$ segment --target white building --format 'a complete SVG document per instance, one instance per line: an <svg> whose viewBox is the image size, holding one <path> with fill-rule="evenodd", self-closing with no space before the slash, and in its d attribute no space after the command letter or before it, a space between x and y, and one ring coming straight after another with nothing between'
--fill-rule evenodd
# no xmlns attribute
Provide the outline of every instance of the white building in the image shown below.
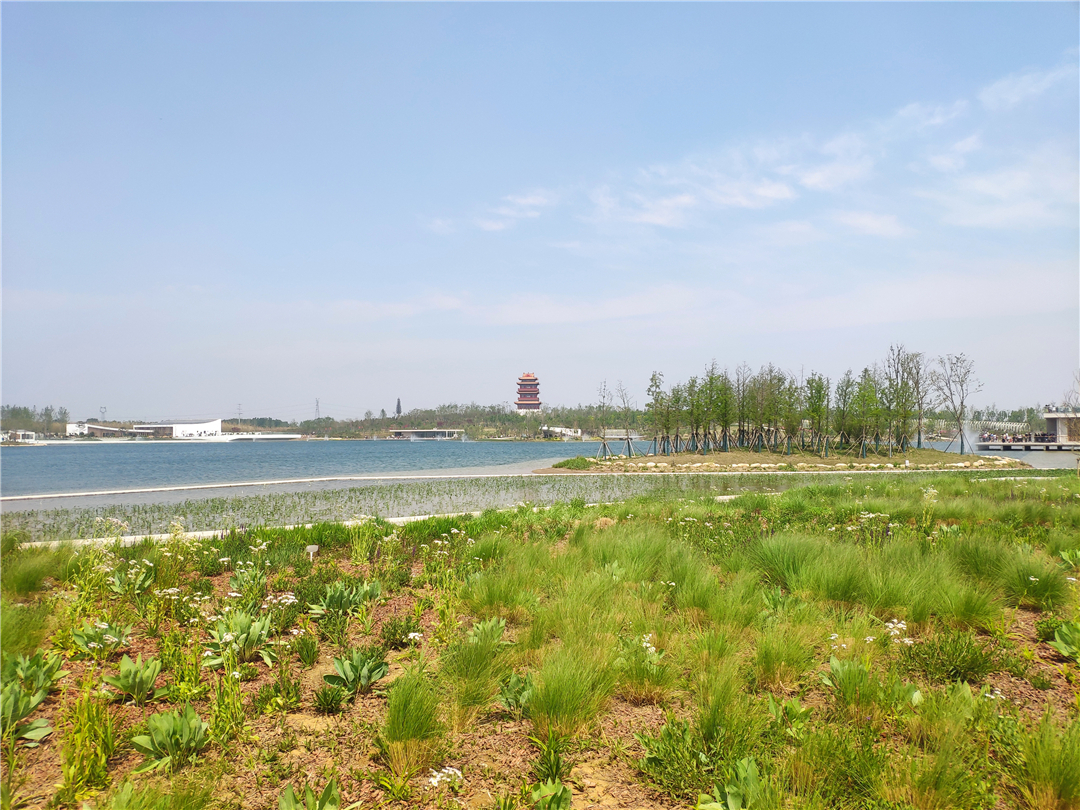
<svg viewBox="0 0 1080 810"><path fill-rule="evenodd" d="M540 430L545 437L557 437L569 439L579 439L583 436L581 429L570 428L558 426L551 426L543 425Z"/></svg>
<svg viewBox="0 0 1080 810"><path fill-rule="evenodd" d="M1053 409L1048 411L1043 414L1046 424L1046 433L1052 437L1049 441L1066 442L1080 442L1080 410Z"/></svg>
<svg viewBox="0 0 1080 810"><path fill-rule="evenodd" d="M207 421L194 421L182 420L166 422L155 424L142 424L133 426L130 432L136 435L145 435L164 438L183 439L197 439L218 437L222 435L222 420L220 418Z"/></svg>

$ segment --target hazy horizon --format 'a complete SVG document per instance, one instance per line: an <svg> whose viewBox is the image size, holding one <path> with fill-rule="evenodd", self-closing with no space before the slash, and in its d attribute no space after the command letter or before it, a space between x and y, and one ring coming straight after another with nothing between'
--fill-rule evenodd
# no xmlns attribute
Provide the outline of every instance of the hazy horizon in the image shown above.
<svg viewBox="0 0 1080 810"><path fill-rule="evenodd" d="M518 374L536 372L545 404L592 404L600 381L624 382L641 407L652 370L680 383L715 361L837 377L881 360L894 342L931 355L965 352L985 386L974 404L1011 408L1060 401L1080 361L1078 4L2 4L3 182L3 403L68 408L72 417L181 418L263 416L300 421L320 413L340 418L455 402L512 403Z"/></svg>

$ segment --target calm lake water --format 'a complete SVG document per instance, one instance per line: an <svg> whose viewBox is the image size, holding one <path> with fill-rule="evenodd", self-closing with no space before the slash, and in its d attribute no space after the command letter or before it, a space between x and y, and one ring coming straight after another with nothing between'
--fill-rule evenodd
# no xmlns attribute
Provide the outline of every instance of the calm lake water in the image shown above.
<svg viewBox="0 0 1080 810"><path fill-rule="evenodd" d="M314 478L501 473L518 475L576 455L594 456L599 445L590 442L320 441L197 443L132 441L128 442L78 442L26 447L4 447L0 452L0 494L6 497L115 490L236 484ZM1076 467L1076 457L1071 452L1031 452L1027 453L993 453L1021 459L1037 468ZM304 489L353 486L347 482L277 486L273 490ZM146 493L146 503L161 499ZM212 493L228 496L228 490Z"/></svg>
<svg viewBox="0 0 1080 810"><path fill-rule="evenodd" d="M526 472L575 455L595 455L598 444L577 442L346 441L314 441L198 443L134 441L130 442L78 442L26 447L5 447L0 450L0 495L13 496L126 489L221 484L322 477L464 472Z"/></svg>

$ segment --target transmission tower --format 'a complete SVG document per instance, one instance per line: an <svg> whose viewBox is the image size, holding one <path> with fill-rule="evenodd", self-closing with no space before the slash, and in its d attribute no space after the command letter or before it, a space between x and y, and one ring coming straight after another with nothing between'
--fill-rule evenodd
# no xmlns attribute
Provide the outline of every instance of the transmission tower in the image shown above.
<svg viewBox="0 0 1080 810"><path fill-rule="evenodd" d="M320 411L319 400L320 399L316 398L315 403L315 419L317 422L320 418Z"/></svg>

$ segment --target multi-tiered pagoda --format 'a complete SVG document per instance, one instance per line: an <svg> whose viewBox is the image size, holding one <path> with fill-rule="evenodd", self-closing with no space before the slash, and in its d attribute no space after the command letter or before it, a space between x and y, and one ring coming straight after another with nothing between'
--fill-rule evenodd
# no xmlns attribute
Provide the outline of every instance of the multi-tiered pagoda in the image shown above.
<svg viewBox="0 0 1080 810"><path fill-rule="evenodd" d="M539 396L539 381L535 374L528 372L518 378L518 385L516 405L518 412L540 411L541 407Z"/></svg>

